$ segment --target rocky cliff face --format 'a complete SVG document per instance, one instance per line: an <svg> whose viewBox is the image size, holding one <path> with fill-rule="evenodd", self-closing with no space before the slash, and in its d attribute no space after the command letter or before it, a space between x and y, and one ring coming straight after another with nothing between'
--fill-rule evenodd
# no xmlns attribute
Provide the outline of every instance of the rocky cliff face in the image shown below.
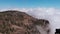
<svg viewBox="0 0 60 34"><path fill-rule="evenodd" d="M10 10L8 11L0 12L0 34L42 34L46 33L47 34L49 33L49 27L48 29L49 25L48 27L49 21L47 20L41 19L37 19L23 12ZM42 33L42 32L43 32L44 33Z"/></svg>

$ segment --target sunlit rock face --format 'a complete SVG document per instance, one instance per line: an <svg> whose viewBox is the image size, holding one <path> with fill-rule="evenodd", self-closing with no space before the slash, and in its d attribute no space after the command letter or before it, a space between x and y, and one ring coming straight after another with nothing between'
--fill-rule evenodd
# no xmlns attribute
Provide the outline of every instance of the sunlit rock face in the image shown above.
<svg viewBox="0 0 60 34"><path fill-rule="evenodd" d="M49 25L49 21L44 19L38 19L31 16L23 12L11 10L8 11L0 12L0 34L49 34L50 30Z"/></svg>

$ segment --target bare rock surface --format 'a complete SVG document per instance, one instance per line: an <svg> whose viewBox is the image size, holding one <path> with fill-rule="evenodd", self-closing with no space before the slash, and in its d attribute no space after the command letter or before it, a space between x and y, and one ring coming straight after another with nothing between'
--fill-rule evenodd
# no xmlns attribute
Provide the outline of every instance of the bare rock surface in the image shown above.
<svg viewBox="0 0 60 34"><path fill-rule="evenodd" d="M9 10L9 11L0 12L0 34L42 34L41 32L44 31L43 33L45 32L46 34L49 32L49 28L48 28L49 21L44 19L38 19L31 16L23 12L20 12L20 11ZM40 26L40 30L38 26ZM44 31L45 30L45 31Z"/></svg>

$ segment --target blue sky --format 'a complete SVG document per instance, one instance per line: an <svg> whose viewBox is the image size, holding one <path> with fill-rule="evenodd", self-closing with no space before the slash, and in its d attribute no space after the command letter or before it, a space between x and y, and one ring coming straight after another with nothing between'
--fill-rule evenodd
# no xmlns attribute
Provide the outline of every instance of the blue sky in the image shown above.
<svg viewBox="0 0 60 34"><path fill-rule="evenodd" d="M49 7L60 8L60 0L0 0L0 9L3 8L33 8L40 7L44 7L48 8Z"/></svg>

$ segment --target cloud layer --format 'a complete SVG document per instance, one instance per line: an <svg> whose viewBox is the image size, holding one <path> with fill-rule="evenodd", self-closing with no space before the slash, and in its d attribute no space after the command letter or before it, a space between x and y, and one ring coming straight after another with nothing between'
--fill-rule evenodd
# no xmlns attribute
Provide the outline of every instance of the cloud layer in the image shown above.
<svg viewBox="0 0 60 34"><path fill-rule="evenodd" d="M52 29L51 34L53 34L55 33L55 29L58 28L60 28L60 9L52 8L20 8L22 9L18 8L14 8L13 10L17 10L25 12L34 17L40 19L46 19L50 21L51 31ZM9 9L8 10L12 10L13 9ZM7 10L7 9L5 9L3 10ZM1 11L3 11L2 9Z"/></svg>
<svg viewBox="0 0 60 34"><path fill-rule="evenodd" d="M34 17L38 18L39 19L46 19L50 21L51 33L52 34L56 33L55 32L55 29L58 28L60 28L60 10L55 8L31 8L27 9L21 10L24 11L29 14L33 16Z"/></svg>

